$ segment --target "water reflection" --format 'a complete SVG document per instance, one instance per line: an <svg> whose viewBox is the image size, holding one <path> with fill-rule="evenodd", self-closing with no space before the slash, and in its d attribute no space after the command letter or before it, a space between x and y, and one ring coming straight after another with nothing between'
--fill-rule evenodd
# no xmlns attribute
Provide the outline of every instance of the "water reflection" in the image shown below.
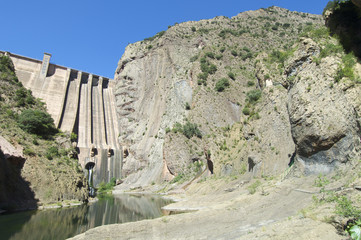
<svg viewBox="0 0 361 240"><path fill-rule="evenodd" d="M87 230L102 225L135 221L159 217L162 213L161 207L170 202L157 196L133 195L124 195L126 194L99 200L99 201L92 204L69 208L41 211L34 211L24 212L0 216L0 238L13 240L22 239L65 239L74 236Z"/></svg>

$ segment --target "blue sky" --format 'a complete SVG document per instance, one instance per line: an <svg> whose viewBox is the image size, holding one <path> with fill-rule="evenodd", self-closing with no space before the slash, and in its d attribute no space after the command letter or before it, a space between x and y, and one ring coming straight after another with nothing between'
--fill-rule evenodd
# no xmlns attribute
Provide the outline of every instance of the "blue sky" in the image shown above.
<svg viewBox="0 0 361 240"><path fill-rule="evenodd" d="M51 62L60 65L112 78L118 62L128 44L135 42L154 35L162 30L166 30L168 26L187 21L196 21L202 19L209 19L220 15L231 17L243 11L265 8L273 5L286 8L293 11L298 11L316 14L321 14L328 0L247 0L179 0L175 1L169 0L131 0L127 1L119 0L71 0L54 1L36 0L9 0L0 2L2 25L1 23L0 50L7 51L42 60L43 53L48 52L52 54Z"/></svg>

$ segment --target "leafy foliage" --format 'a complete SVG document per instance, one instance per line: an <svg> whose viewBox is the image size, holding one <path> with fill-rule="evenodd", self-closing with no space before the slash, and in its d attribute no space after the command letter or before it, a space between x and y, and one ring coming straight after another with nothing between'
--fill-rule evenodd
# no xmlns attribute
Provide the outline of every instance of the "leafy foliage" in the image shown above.
<svg viewBox="0 0 361 240"><path fill-rule="evenodd" d="M254 103L258 101L261 97L262 93L262 91L258 89L254 90L252 90L248 92L247 93L247 99L250 103Z"/></svg>
<svg viewBox="0 0 361 240"><path fill-rule="evenodd" d="M228 72L228 74L227 74L229 78L232 78L230 79L235 80L235 74L232 72Z"/></svg>
<svg viewBox="0 0 361 240"><path fill-rule="evenodd" d="M225 90L225 88L229 87L230 84L228 79L227 78L223 78L221 79L216 83L215 88L216 91L221 92Z"/></svg>
<svg viewBox="0 0 361 240"><path fill-rule="evenodd" d="M188 121L183 125L177 122L174 126L172 130L172 132L176 133L180 132L181 133L189 139L195 136L199 138L202 138L202 134L198 127L198 125L194 123L191 123Z"/></svg>
<svg viewBox="0 0 361 240"><path fill-rule="evenodd" d="M361 240L361 220L357 220L354 224L348 225L346 230L350 235L353 240Z"/></svg>
<svg viewBox="0 0 361 240"><path fill-rule="evenodd" d="M51 116L47 113L43 111L39 110L26 109L19 115L18 119L18 123L20 127L21 128L25 131L29 133L35 134L44 137L46 137L53 134L57 132L56 127L55 129L54 121Z"/></svg>
<svg viewBox="0 0 361 240"><path fill-rule="evenodd" d="M109 194L111 194L112 190L113 190L115 185L116 185L116 178L113 177L110 181L111 182L106 183L102 182L100 183L97 190L97 194L101 196L99 197Z"/></svg>
<svg viewBox="0 0 361 240"><path fill-rule="evenodd" d="M354 53L349 53L342 58L342 64L340 64L335 77L335 82L339 82L343 77L349 78L350 80L355 81L357 80L353 69L356 63L356 60L354 55L352 54Z"/></svg>

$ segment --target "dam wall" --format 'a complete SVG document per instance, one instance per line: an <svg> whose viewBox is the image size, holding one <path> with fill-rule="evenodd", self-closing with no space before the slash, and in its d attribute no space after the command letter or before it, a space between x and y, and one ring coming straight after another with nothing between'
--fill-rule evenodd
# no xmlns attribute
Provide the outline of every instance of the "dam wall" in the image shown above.
<svg viewBox="0 0 361 240"><path fill-rule="evenodd" d="M115 99L113 90L115 86L114 80L104 77L57 65L50 62L51 54L45 53L42 61L7 52L0 51L0 54L4 54L10 57L14 64L17 77L24 87L31 90L34 96L41 99L45 102L49 114L53 117L55 125L64 132L72 132L77 134L77 144L78 158L80 163L84 169L89 169L89 165L93 167L93 182L95 186L102 182L109 182L114 176L117 180L121 178L122 158L122 148L118 143L117 138L119 134L119 130L118 121L115 108Z"/></svg>

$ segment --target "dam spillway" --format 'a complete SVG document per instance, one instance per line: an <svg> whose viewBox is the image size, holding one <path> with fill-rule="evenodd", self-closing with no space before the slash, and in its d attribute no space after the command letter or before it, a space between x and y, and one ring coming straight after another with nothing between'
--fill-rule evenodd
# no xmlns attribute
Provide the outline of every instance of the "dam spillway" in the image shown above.
<svg viewBox="0 0 361 240"><path fill-rule="evenodd" d="M50 63L51 54L45 53L42 61L7 52L0 51L0 54L8 55L13 61L17 77L24 87L31 90L34 96L43 100L46 104L49 114L53 117L55 125L64 132L74 132L77 136L77 146L79 162L85 170L88 164L94 165L93 172L93 183L95 187L101 182L109 182L111 178L121 179L122 157L122 149L117 140L119 133L119 129L115 106L115 99L113 91L115 84L114 80L104 77L57 65Z"/></svg>

